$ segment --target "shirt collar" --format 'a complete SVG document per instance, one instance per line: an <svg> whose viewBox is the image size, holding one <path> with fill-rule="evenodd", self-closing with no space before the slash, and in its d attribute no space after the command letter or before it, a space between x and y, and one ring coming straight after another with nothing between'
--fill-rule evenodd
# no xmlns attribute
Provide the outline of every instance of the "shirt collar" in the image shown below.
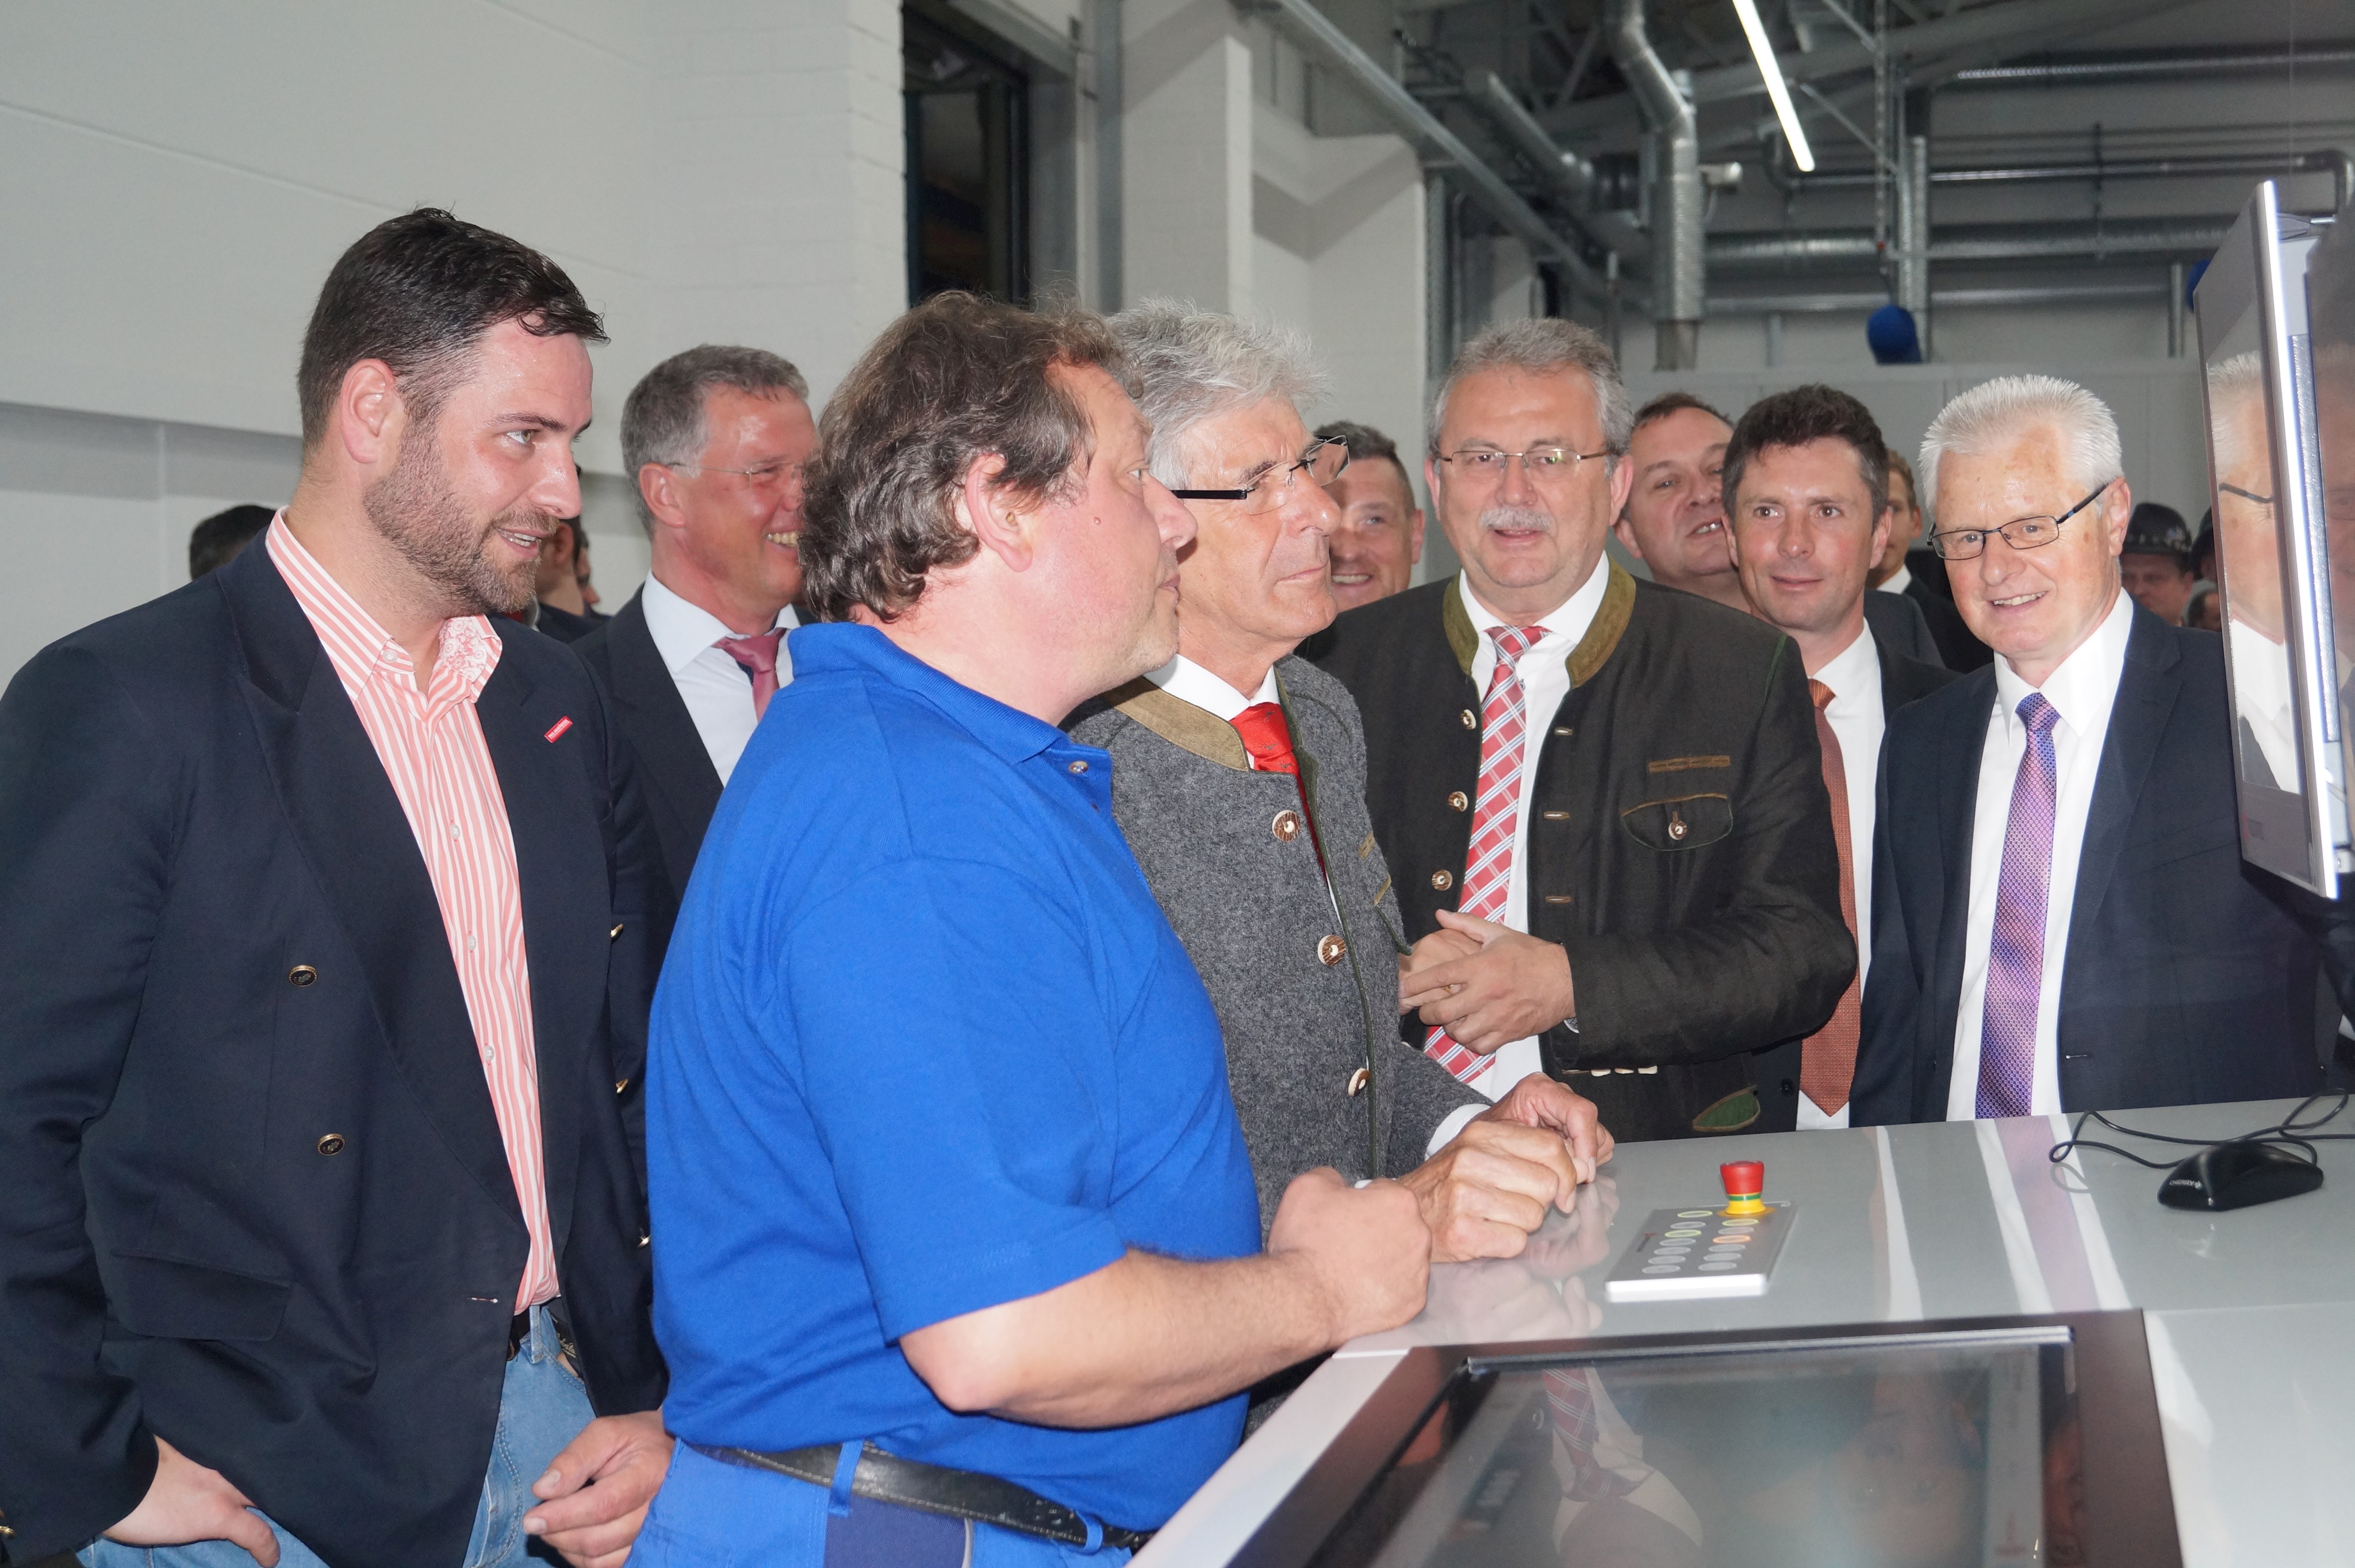
<svg viewBox="0 0 2355 1568"><path fill-rule="evenodd" d="M675 677L703 652L722 639L739 635L711 613L687 600L650 574L645 581L640 602L649 633L668 671ZM791 629L800 624L791 605L782 609L773 625Z"/></svg>
<svg viewBox="0 0 2355 1568"><path fill-rule="evenodd" d="M314 628L340 679L347 686L359 686L389 674L410 690L415 690L415 661L301 542L287 525L282 508L273 518L265 540L272 560ZM497 666L503 645L485 617L479 614L449 618L441 625L429 700L474 702Z"/></svg>
<svg viewBox="0 0 2355 1568"><path fill-rule="evenodd" d="M1253 695L1246 698L1221 678L1181 655L1174 657L1168 665L1149 673L1146 677L1167 693L1207 711L1229 724L1247 709L1257 704L1280 702L1280 692L1273 665Z"/></svg>
<svg viewBox="0 0 2355 1568"><path fill-rule="evenodd" d="M2041 687L2031 687L2014 671L2008 657L1998 655L1994 663L1999 702L2009 720L2017 723L2019 705L2031 690L2040 690L2071 729L2082 736L2105 721L2120 680L2131 631L2134 600L2120 588L2111 610L2092 634L2056 667Z"/></svg>
<svg viewBox="0 0 2355 1568"><path fill-rule="evenodd" d="M885 679L925 700L1006 763L1018 763L1059 749L1082 760L1106 757L1101 750L1073 742L1061 730L966 687L898 646L877 627L854 624L825 623L797 629L792 637L796 687L811 677L830 673L868 675Z"/></svg>
<svg viewBox="0 0 2355 1568"><path fill-rule="evenodd" d="M1869 695L1875 700L1879 700L1879 649L1869 626L1863 628L1850 645L1819 668L1810 678L1822 683L1833 692L1833 705L1845 709L1849 703Z"/></svg>
<svg viewBox="0 0 2355 1568"><path fill-rule="evenodd" d="M1913 581L1909 566L1902 562L1895 571L1880 585L1880 591L1895 593L1902 593L1911 584Z"/></svg>
<svg viewBox="0 0 2355 1568"><path fill-rule="evenodd" d="M1540 627L1540 641L1562 640L1574 647L1584 636L1600 610L1608 583L1609 563L1607 556L1599 558L1585 581L1562 605L1533 621L1518 624ZM1468 618L1485 642L1489 630L1513 624L1481 603L1469 586L1467 572L1457 572L1456 586Z"/></svg>

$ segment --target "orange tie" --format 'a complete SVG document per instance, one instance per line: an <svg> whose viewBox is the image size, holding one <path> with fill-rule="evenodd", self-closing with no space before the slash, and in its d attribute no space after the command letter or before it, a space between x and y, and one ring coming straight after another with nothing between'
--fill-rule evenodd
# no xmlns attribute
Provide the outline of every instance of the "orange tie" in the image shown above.
<svg viewBox="0 0 2355 1568"><path fill-rule="evenodd" d="M1860 992L1856 972L1852 973L1831 1018L1820 1030L1804 1040L1800 1085L1809 1099L1827 1115L1838 1113L1849 1101L1860 1035ZM1853 939L1859 936L1852 870L1853 859L1844 760L1838 738L1826 711L1834 696L1830 687L1810 678L1809 687L1816 710L1816 723L1822 753L1822 773L1828 795L1838 864L1840 909Z"/></svg>

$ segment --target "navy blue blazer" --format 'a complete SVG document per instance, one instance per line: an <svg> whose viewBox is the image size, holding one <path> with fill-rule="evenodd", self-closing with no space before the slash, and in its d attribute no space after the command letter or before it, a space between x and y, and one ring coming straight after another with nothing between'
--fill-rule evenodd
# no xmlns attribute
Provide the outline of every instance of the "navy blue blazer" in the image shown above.
<svg viewBox="0 0 2355 1568"><path fill-rule="evenodd" d="M19 1562L84 1544L134 1508L153 1478L157 1435L218 1471L330 1563L387 1568L463 1556L488 1460L527 1237L436 899L409 822L324 648L265 549L253 549L214 575L51 645L16 676L0 709L0 1490ZM570 650L517 624L495 620L504 649L477 709L512 824L527 946L548 1197L566 1322L600 1413L658 1407L667 1381L652 1334L642 1189L631 1168L616 1083L644 1060L642 867L649 855L629 778L591 679Z"/></svg>
<svg viewBox="0 0 2355 1568"><path fill-rule="evenodd" d="M2336 1024L2318 1004L2317 901L2242 860L2222 639L2169 625L2137 606L2089 812L2073 903L2057 1026L2062 1105L2071 1112L2307 1095L2321 1086L2318 1053ZM1997 684L1992 665L1973 672L1891 717L1880 773L1874 871L1874 937L1853 1095L1855 1125L1945 1119L1962 984L1977 784Z"/></svg>

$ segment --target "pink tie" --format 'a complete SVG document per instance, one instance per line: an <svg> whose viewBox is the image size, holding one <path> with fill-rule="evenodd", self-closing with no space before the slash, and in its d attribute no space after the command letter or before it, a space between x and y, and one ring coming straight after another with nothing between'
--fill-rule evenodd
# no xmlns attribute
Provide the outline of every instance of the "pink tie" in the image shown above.
<svg viewBox="0 0 2355 1568"><path fill-rule="evenodd" d="M1525 696L1518 673L1518 660L1545 635L1542 626L1489 628L1497 656L1483 708L1481 763L1465 869L1459 897L1459 912L1491 921L1502 918L1511 873L1525 744ZM1459 1080L1468 1083L1488 1069L1493 1058L1467 1051L1439 1027L1427 1029L1423 1051Z"/></svg>
<svg viewBox="0 0 2355 1568"><path fill-rule="evenodd" d="M723 637L715 645L751 673L756 721L764 715L766 706L778 688L776 671L778 649L786 629L780 627L762 635Z"/></svg>

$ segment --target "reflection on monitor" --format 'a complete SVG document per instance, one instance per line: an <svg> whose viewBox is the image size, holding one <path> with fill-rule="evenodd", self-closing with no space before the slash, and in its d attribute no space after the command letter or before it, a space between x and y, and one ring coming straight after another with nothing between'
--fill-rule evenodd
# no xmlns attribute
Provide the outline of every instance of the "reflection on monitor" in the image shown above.
<svg viewBox="0 0 2355 1568"><path fill-rule="evenodd" d="M2341 778L2355 778L2355 206L2350 206L2309 255L2307 276L2316 452L2334 635L2332 675L2340 717L2339 731L2348 753Z"/></svg>
<svg viewBox="0 0 2355 1568"><path fill-rule="evenodd" d="M2274 434L2267 412L2254 304L2226 337L2222 357L2211 360L2206 369L2211 454L2216 466L2215 533L2226 588L2225 622L2236 692L2236 751L2241 780L2270 791L2301 793L2305 768L2300 752L2286 609L2287 579L2278 534L2272 460Z"/></svg>
<svg viewBox="0 0 2355 1568"><path fill-rule="evenodd" d="M1470 1412L1411 1448L1385 1482L1391 1505L1363 1509L1315 1559L1319 1568L1980 1568L1996 1564L2085 1563L2082 1445L2068 1335L2064 1329L1978 1340L1774 1348L1752 1352L1503 1368Z"/></svg>

